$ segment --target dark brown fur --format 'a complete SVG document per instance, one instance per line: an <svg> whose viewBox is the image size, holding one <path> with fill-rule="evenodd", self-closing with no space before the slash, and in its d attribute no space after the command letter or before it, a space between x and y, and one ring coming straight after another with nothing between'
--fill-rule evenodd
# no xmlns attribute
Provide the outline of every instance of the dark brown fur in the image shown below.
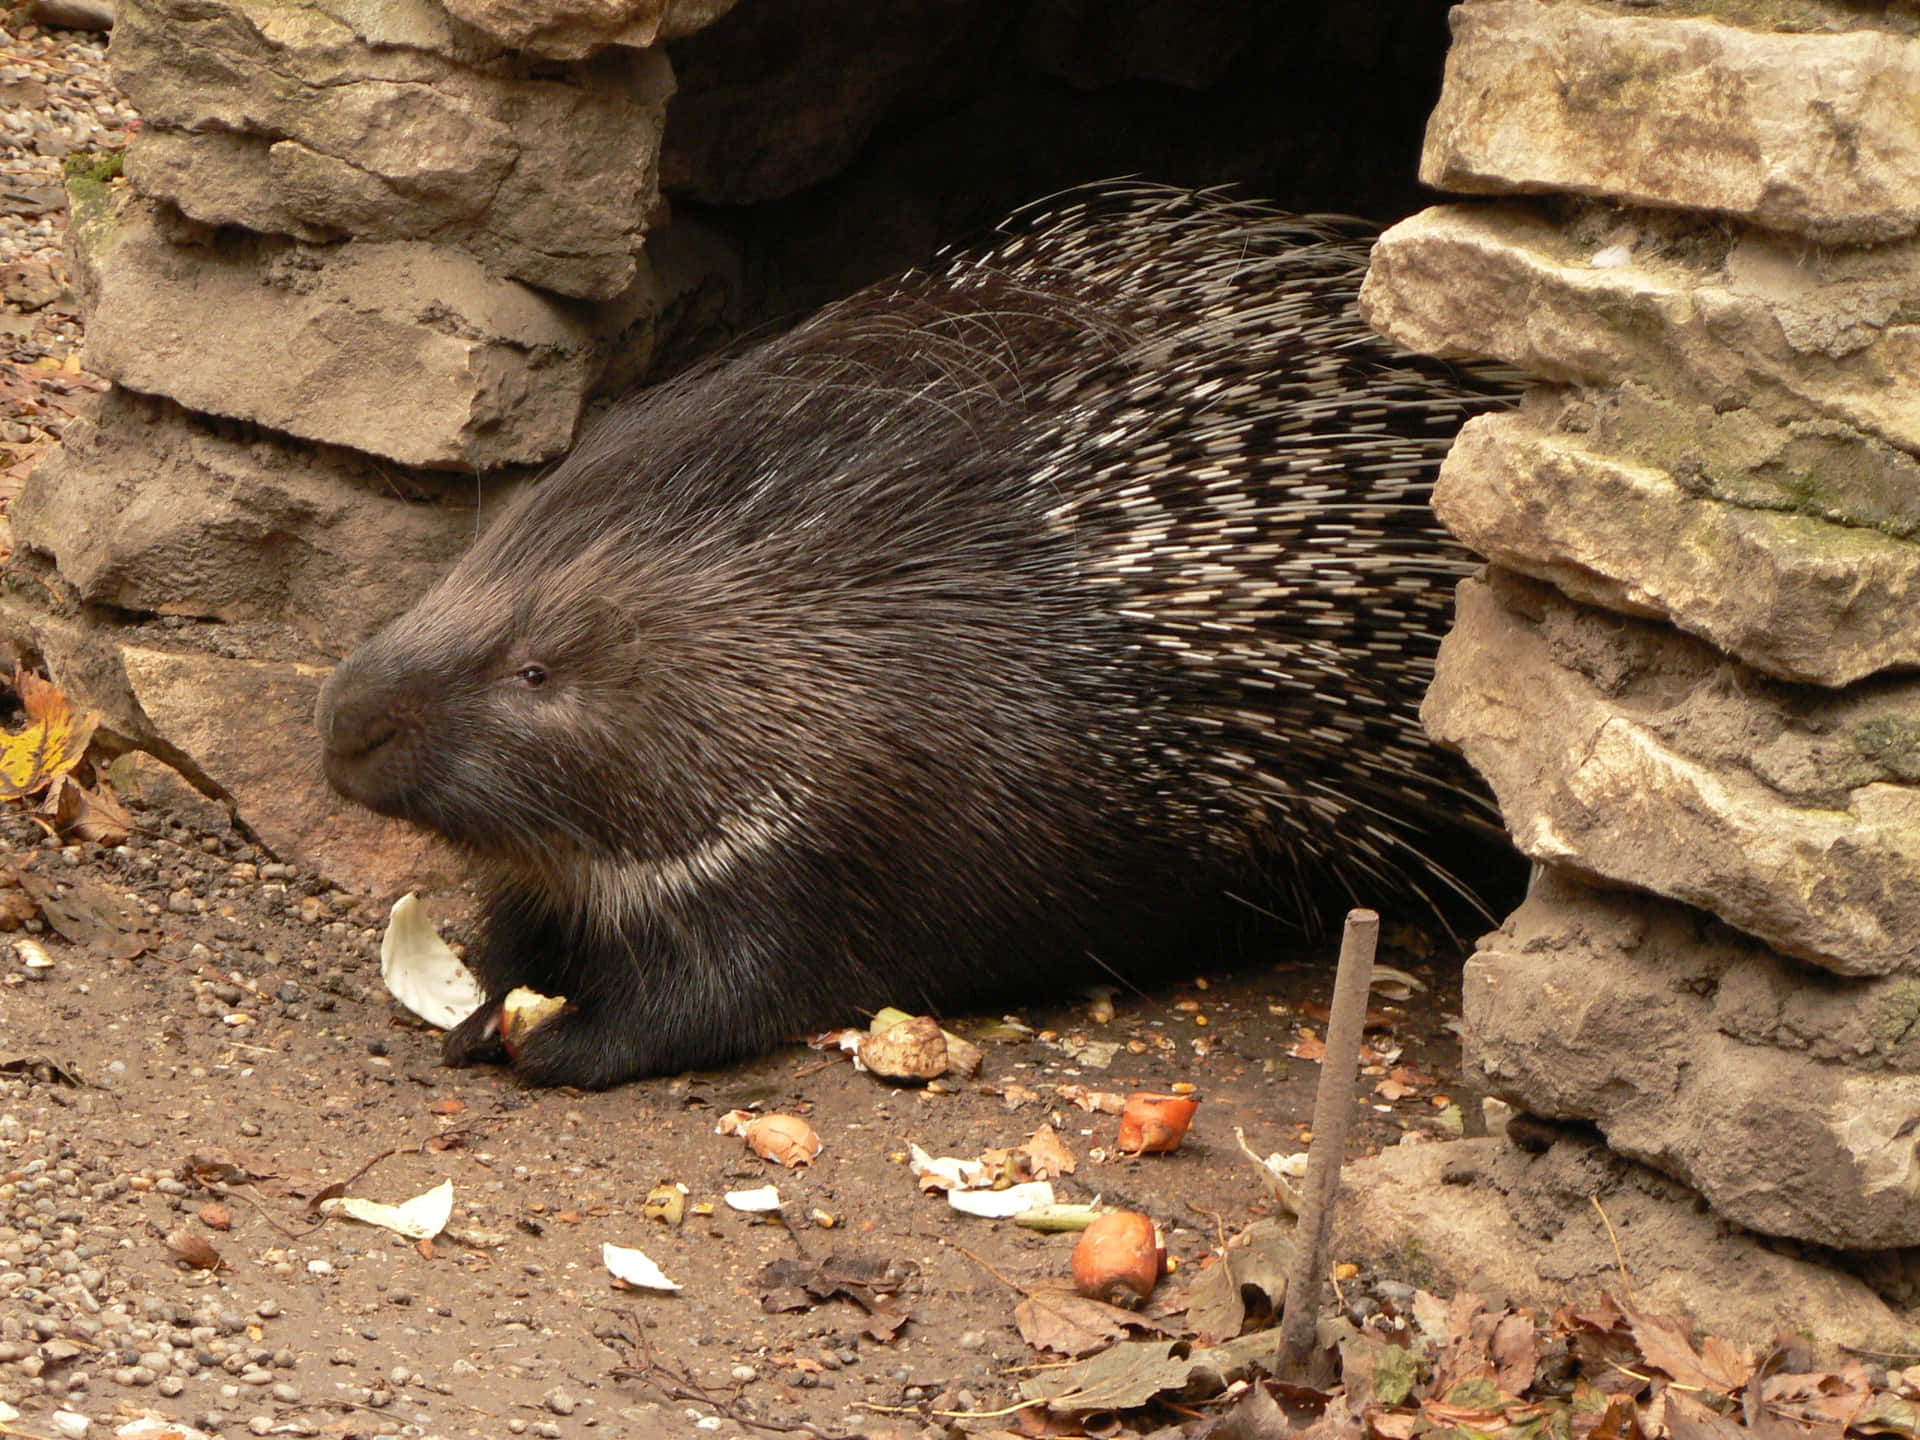
<svg viewBox="0 0 1920 1440"><path fill-rule="evenodd" d="M519 1055L528 1080L589 1086L729 1060L870 1005L946 1008L1148 947L1229 888L1293 897L1319 860L1369 885L1457 888L1433 837L1496 833L1479 792L1419 737L1417 713L1453 580L1471 567L1424 508L1433 469L1461 418L1488 403L1484 387L1387 353L1351 313L1365 239L1206 197L1128 189L1015 220L994 250L863 292L754 350L644 394L610 414L554 473L511 506L440 587L340 666L320 702L328 776L345 795L443 833L475 858L492 898L474 966L492 1001L522 983L571 1002ZM448 1037L453 1063L494 1054L491 1005Z"/></svg>

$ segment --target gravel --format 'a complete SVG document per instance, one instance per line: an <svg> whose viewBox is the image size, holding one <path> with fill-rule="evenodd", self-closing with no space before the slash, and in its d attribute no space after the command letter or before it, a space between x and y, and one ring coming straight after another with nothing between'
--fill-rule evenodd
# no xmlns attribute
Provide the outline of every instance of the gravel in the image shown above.
<svg viewBox="0 0 1920 1440"><path fill-rule="evenodd" d="M58 438L75 407L66 400L77 388L97 388L98 382L79 375L80 317L62 247L66 216L62 169L69 155L123 148L136 113L112 83L104 35L77 31L42 31L13 12L0 30L0 492L10 492L24 476L24 470ZM21 377L49 369L57 373L23 387Z"/></svg>

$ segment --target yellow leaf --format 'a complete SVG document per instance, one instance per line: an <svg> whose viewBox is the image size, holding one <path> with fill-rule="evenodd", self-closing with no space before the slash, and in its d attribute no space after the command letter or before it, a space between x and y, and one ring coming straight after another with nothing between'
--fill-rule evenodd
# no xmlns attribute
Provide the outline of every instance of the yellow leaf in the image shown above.
<svg viewBox="0 0 1920 1440"><path fill-rule="evenodd" d="M15 799L36 795L81 762L100 717L95 711L76 715L66 697L50 682L25 674L15 676L15 685L30 723L21 732L0 734L0 798Z"/></svg>

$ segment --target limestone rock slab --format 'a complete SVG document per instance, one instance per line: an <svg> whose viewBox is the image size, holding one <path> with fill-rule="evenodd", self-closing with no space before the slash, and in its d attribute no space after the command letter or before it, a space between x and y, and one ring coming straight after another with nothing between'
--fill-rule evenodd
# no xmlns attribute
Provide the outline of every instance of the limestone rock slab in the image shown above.
<svg viewBox="0 0 1920 1440"><path fill-rule="evenodd" d="M1920 315L1911 303L1920 243L1891 244L1869 250L1820 250L1756 232L1730 237L1645 217L1593 217L1566 228L1519 206L1436 206L1390 228L1376 245L1359 303L1372 326L1407 349L1454 358L1492 358L1556 383L1609 387L1626 375L1663 394L1730 411L1751 407L1780 422L1817 418L1838 422L1900 449L1920 453Z"/></svg>
<svg viewBox="0 0 1920 1440"><path fill-rule="evenodd" d="M1464 975L1469 1067L1492 1092L1539 1116L1595 1121L1614 1150L1682 1179L1724 1217L1760 1232L1845 1249L1882 1249L1920 1244L1920 1175L1910 1131L1920 1114L1920 978L1844 980L1797 965L1693 911L1641 895L1598 891L1548 875L1498 931L1483 938Z"/></svg>
<svg viewBox="0 0 1920 1440"><path fill-rule="evenodd" d="M1453 35L1441 98L1429 121L1419 178L1435 188L1460 192L1566 191L1629 203L1709 209L1830 243L1869 244L1908 236L1920 229L1920 111L1910 101L1920 90L1920 39L1864 26L1834 31L1748 29L1719 18L1652 15L1566 0L1470 0L1451 11Z"/></svg>
<svg viewBox="0 0 1920 1440"><path fill-rule="evenodd" d="M1534 860L1685 901L1786 953L1840 974L1873 975L1920 971L1920 681L1882 682L1841 693L1775 683L1668 628L1580 607L1549 588L1496 569L1460 585L1455 629L1443 643L1422 716L1437 741L1460 750L1493 789L1515 844Z"/></svg>
<svg viewBox="0 0 1920 1440"><path fill-rule="evenodd" d="M1686 410L1630 387L1601 398L1538 391L1521 410L1477 417L1464 428L1441 470L1432 503L1444 524L1469 547L1502 565L1550 582L1577 599L1627 613L1665 617L1769 675L1837 687L1890 668L1920 668L1920 535L1836 522L1801 478L1818 473L1823 490L1870 493L1888 470L1909 475L1920 500L1920 464L1859 437L1796 435L1744 411L1725 417L1704 406Z"/></svg>
<svg viewBox="0 0 1920 1440"><path fill-rule="evenodd" d="M565 60L580 59L612 43L642 49L694 33L729 12L737 0L450 0L445 7L450 14L508 48L541 58Z"/></svg>
<svg viewBox="0 0 1920 1440"><path fill-rule="evenodd" d="M126 161L133 184L199 221L309 239L426 240L461 250L506 274L558 293L605 300L630 287L649 220L659 206L657 157L673 75L663 52L617 48L553 74L530 72L524 61L474 34L427 0L129 0L121 8L113 45L114 72L146 122Z"/></svg>
<svg viewBox="0 0 1920 1440"><path fill-rule="evenodd" d="M366 812L329 793L321 777L312 715L327 669L308 665L237 659L122 645L119 654L134 696L159 735L233 800L242 819L275 855L300 857L338 885L390 898L413 887L453 884L458 865L446 848L425 834Z"/></svg>
<svg viewBox="0 0 1920 1440"><path fill-rule="evenodd" d="M601 362L589 318L517 282L495 278L465 254L418 242L347 242L331 246L172 225L164 208L118 185L110 192L77 197L68 243L86 322L85 356L89 369L137 391L168 396L193 410L255 422L305 439L346 446L408 465L478 469L546 460L569 448L582 404Z"/></svg>
<svg viewBox="0 0 1920 1440"><path fill-rule="evenodd" d="M50 554L80 602L133 613L284 622L322 652L341 656L411 604L470 542L476 529L472 483L409 475L343 450L316 450L264 434L235 434L166 402L115 388L69 425L61 446L39 467L10 508L17 543ZM488 510L503 502L507 486L488 484Z"/></svg>
<svg viewBox="0 0 1920 1440"><path fill-rule="evenodd" d="M1338 1258L1374 1261L1390 1274L1431 1274L1436 1287L1502 1294L1511 1304L1532 1304L1544 1313L1572 1300L1619 1292L1621 1259L1629 1271L1636 1301L1650 1313L1691 1317L1697 1330L1765 1348L1783 1331L1808 1335L1821 1353L1912 1349L1920 1330L1851 1274L1814 1260L1787 1255L1701 1211L1695 1198L1664 1178L1607 1152L1596 1140L1568 1137L1535 1156L1495 1138L1393 1148L1346 1166L1336 1211L1335 1247Z"/></svg>

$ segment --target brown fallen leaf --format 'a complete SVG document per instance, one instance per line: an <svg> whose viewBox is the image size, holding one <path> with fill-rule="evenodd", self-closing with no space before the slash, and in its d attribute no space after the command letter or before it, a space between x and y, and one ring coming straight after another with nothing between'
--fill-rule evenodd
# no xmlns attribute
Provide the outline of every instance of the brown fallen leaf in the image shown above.
<svg viewBox="0 0 1920 1440"><path fill-rule="evenodd" d="M886 1261L854 1253L834 1252L816 1264L789 1258L778 1259L762 1267L755 1278L762 1291L761 1308L771 1314L811 1309L814 1303L840 1297L855 1301L867 1312L862 1331L877 1341L888 1342L913 1315L898 1293L918 1272L918 1267L907 1261Z"/></svg>
<svg viewBox="0 0 1920 1440"><path fill-rule="evenodd" d="M1521 1396L1534 1384L1540 1362L1539 1337L1532 1313L1527 1312L1509 1312L1497 1320L1487 1347L1489 1356L1494 1365L1496 1382L1503 1393Z"/></svg>
<svg viewBox="0 0 1920 1440"><path fill-rule="evenodd" d="M39 908L27 894L18 887L17 879L8 874L13 883L13 888L0 889L0 931L11 932L19 929L39 915Z"/></svg>
<svg viewBox="0 0 1920 1440"><path fill-rule="evenodd" d="M1664 1394L1666 1431L1672 1440L1753 1440L1753 1434L1736 1419L1722 1414L1680 1392L1670 1389Z"/></svg>
<svg viewBox="0 0 1920 1440"><path fill-rule="evenodd" d="M87 1087L88 1083L74 1070L46 1055L31 1055L0 1061L0 1074L24 1075L44 1084L58 1084L73 1087Z"/></svg>
<svg viewBox="0 0 1920 1440"><path fill-rule="evenodd" d="M1074 1173L1078 1159L1059 1137L1050 1124L1043 1124L1025 1144L1015 1149L1026 1156L1026 1169L1033 1180L1047 1180Z"/></svg>
<svg viewBox="0 0 1920 1440"><path fill-rule="evenodd" d="M183 1227L166 1234L163 1242L166 1249L176 1260L194 1269L213 1271L222 1268L226 1263L218 1251L204 1236Z"/></svg>
<svg viewBox="0 0 1920 1440"><path fill-rule="evenodd" d="M135 829L132 818L106 786L90 789L79 784L71 774L61 774L55 778L36 813L58 836L107 845L124 844Z"/></svg>
<svg viewBox="0 0 1920 1440"><path fill-rule="evenodd" d="M1696 1349L1690 1328L1670 1317L1648 1315L1629 1308L1623 1311L1647 1363L1665 1372L1677 1383L1728 1397L1742 1390L1754 1371L1752 1354L1719 1337L1709 1336Z"/></svg>
<svg viewBox="0 0 1920 1440"><path fill-rule="evenodd" d="M21 888L34 902L50 927L63 938L76 945L97 949L111 959L129 959L149 949L155 937L150 919L106 887L82 878L59 880L24 869L18 873Z"/></svg>
<svg viewBox="0 0 1920 1440"><path fill-rule="evenodd" d="M1155 1333L1167 1333L1138 1313L1076 1294L1065 1281L1057 1285L1035 1285L1015 1308L1014 1322L1023 1340L1035 1349L1077 1358L1103 1348L1134 1330Z"/></svg>
<svg viewBox="0 0 1920 1440"><path fill-rule="evenodd" d="M1125 1097L1120 1093L1094 1090L1078 1084L1063 1084L1055 1087L1061 1099L1092 1113L1121 1114L1125 1107Z"/></svg>

